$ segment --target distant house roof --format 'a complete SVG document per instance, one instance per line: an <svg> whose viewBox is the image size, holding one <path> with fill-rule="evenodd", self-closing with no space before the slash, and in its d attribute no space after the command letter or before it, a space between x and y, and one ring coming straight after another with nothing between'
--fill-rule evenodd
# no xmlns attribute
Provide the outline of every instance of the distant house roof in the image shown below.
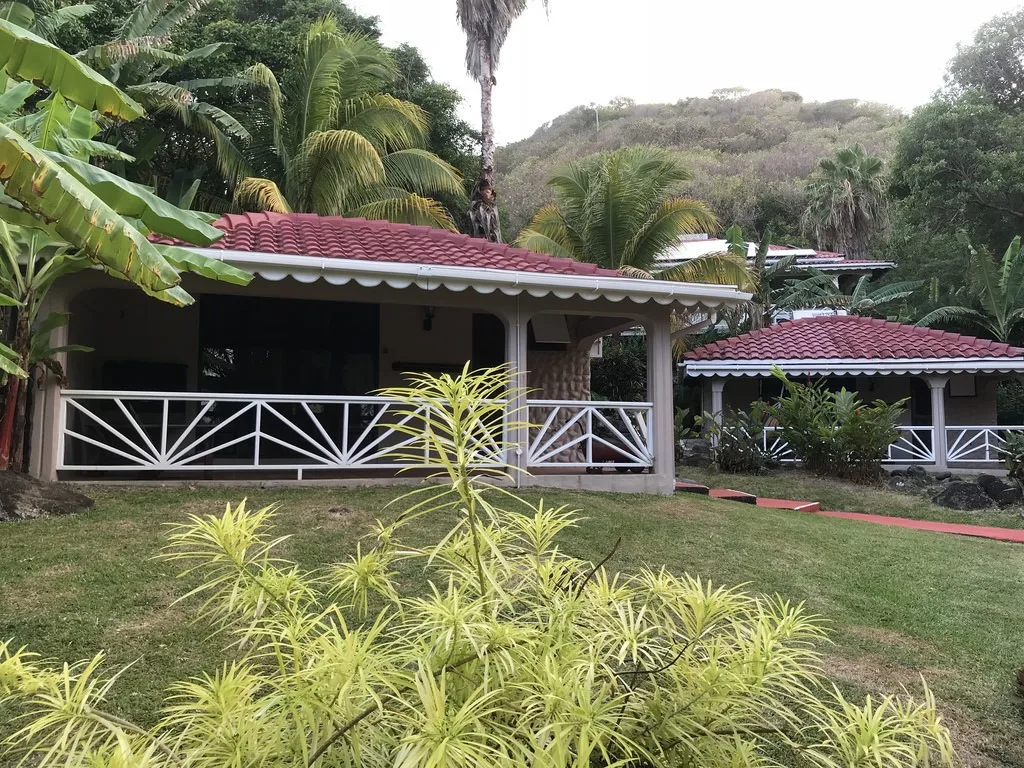
<svg viewBox="0 0 1024 768"><path fill-rule="evenodd" d="M963 373L1024 371L1024 349L1004 343L932 329L855 316L835 316L795 320L706 345L687 354L684 362L686 374L696 376L766 376L775 365L788 373L813 375L874 374Z"/></svg>
<svg viewBox="0 0 1024 768"><path fill-rule="evenodd" d="M225 232L224 237L204 249L157 237L154 242L183 246L233 264L273 281L289 276L306 283L319 279L338 284L354 281L365 286L384 284L397 288L416 287L431 290L443 287L458 291L469 288L481 293L494 293L569 296L616 301L626 300L711 309L734 304L749 298L732 287L627 278L593 264L539 254L522 249L433 228L354 218L264 212L224 215L212 225Z"/></svg>
<svg viewBox="0 0 1024 768"><path fill-rule="evenodd" d="M765 260L770 264L784 257L794 257L794 267L811 267L820 271L859 274L869 274L876 271L888 270L895 267L895 262L873 259L859 259L847 258L844 254L788 245L770 245ZM659 263L664 267L671 266L699 256L727 251L729 244L726 240L698 236L684 239L673 248L659 257ZM746 242L748 261L752 261L757 252L758 244L751 242Z"/></svg>

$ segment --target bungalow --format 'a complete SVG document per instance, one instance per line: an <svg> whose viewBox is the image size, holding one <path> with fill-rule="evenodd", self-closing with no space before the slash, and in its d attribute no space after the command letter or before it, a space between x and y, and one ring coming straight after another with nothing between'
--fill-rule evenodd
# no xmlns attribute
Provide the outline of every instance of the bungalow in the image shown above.
<svg viewBox="0 0 1024 768"><path fill-rule="evenodd" d="M687 353L683 364L685 375L702 381L703 410L716 415L731 410L749 410L751 403L779 395L782 385L771 373L776 366L792 377L824 378L830 387L858 391L865 400L881 399L891 403L909 397L898 439L889 449L888 464L927 464L939 469L998 465L1004 433L1024 426L996 424L996 390L1000 379L1024 373L1024 349L988 340L859 316L833 316L795 320L706 345ZM783 460L795 459L768 428L764 444Z"/></svg>
<svg viewBox="0 0 1024 768"><path fill-rule="evenodd" d="M402 384L404 372L457 372L469 360L475 368L506 363L527 382L531 394L509 404L536 426L508 431L506 438L518 447L491 460L514 470L520 483L669 493L673 486L671 318L673 314L705 316L749 298L730 287L626 278L591 264L553 258L425 227L299 214L254 213L223 216L216 224L225 236L203 252L256 275L245 289L186 276L184 285L198 300L186 310L163 305L94 271L65 278L51 292L46 310L70 312L71 320L54 342L86 345L95 351L64 354L65 386L51 379L34 395L31 470L47 479L317 479L388 478L409 465L398 462L390 450L404 438L392 429L395 404L373 393L380 387ZM647 331L649 374L647 399L642 402L593 402L589 391L589 354L596 338L639 324Z"/></svg>

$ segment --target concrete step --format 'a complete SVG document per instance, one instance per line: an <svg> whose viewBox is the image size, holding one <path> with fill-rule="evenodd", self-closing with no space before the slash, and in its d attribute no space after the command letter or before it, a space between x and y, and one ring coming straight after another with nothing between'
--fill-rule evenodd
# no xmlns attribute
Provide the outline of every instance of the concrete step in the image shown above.
<svg viewBox="0 0 1024 768"><path fill-rule="evenodd" d="M675 484L675 492L680 493L687 493L699 495L709 495L709 487L701 484L685 481L677 481Z"/></svg>

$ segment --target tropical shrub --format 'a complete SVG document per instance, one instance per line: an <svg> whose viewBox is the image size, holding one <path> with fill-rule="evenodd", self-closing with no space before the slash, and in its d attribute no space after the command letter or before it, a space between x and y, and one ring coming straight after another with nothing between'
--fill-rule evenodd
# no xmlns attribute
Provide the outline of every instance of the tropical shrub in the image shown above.
<svg viewBox="0 0 1024 768"><path fill-rule="evenodd" d="M717 419L711 414L706 413L701 420L701 425L712 440L712 453L715 466L722 472L746 474L756 474L775 467L778 463L774 455L765 445L764 403L753 403L750 413L730 410Z"/></svg>
<svg viewBox="0 0 1024 768"><path fill-rule="evenodd" d="M1010 431L1004 437L1003 449L1004 453L1004 464L1007 470L1008 478L1024 489L1024 432L1016 431Z"/></svg>
<svg viewBox="0 0 1024 768"><path fill-rule="evenodd" d="M19 730L6 742L15 759L25 753L34 765L147 766L378 766L471 768L525 766L769 766L951 765L955 757L929 692L921 703L904 696L854 703L826 682L815 647L825 631L803 606L720 587L661 568L620 575L566 554L558 542L580 522L574 510L526 501L470 472L483 446L502 447L498 436L484 426L500 414L508 376L499 370L479 376L420 377L415 387L385 393L404 402L407 455L425 451L439 457L447 483L422 486L400 499L347 561L312 575L281 559L272 527L275 509L248 510L244 502L218 516L194 516L172 531L164 558L203 582L188 595L200 601L199 613L232 640L234 661L171 687L160 723L147 730L109 713L103 701L118 677L103 672L102 655L73 666L51 665L10 644L0 645L0 704L20 709ZM409 524L428 515L448 522L451 529L427 546L404 540ZM400 574L424 573L427 587L412 591Z"/></svg>
<svg viewBox="0 0 1024 768"><path fill-rule="evenodd" d="M836 393L827 389L823 379L810 384L792 381L777 369L774 374L784 383L784 392L775 402L765 408L765 412L779 423L782 438L808 471L827 477L837 477L858 482L870 482L878 479L890 445L899 438L898 420L907 399L890 404L879 399L867 405L856 392L842 389Z"/></svg>

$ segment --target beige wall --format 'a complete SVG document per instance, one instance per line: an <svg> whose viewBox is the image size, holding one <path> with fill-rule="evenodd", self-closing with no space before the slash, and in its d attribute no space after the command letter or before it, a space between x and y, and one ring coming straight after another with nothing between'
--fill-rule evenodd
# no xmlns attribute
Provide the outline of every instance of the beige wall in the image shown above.
<svg viewBox="0 0 1024 768"><path fill-rule="evenodd" d="M425 364L463 366L472 356L472 343L473 311L468 309L445 307L433 307L434 315L430 332L423 329L423 323L426 306L386 304L381 306L380 319L380 356L379 383L380 387L397 386L404 384L403 372L409 368L402 366L396 371L393 366L400 363L412 364L410 369L415 371L415 364Z"/></svg>
<svg viewBox="0 0 1024 768"><path fill-rule="evenodd" d="M945 398L946 422L948 426L966 425L977 426L995 425L997 421L996 406L996 392L998 384L1002 377L974 375L976 397L951 397L951 387L947 385Z"/></svg>

